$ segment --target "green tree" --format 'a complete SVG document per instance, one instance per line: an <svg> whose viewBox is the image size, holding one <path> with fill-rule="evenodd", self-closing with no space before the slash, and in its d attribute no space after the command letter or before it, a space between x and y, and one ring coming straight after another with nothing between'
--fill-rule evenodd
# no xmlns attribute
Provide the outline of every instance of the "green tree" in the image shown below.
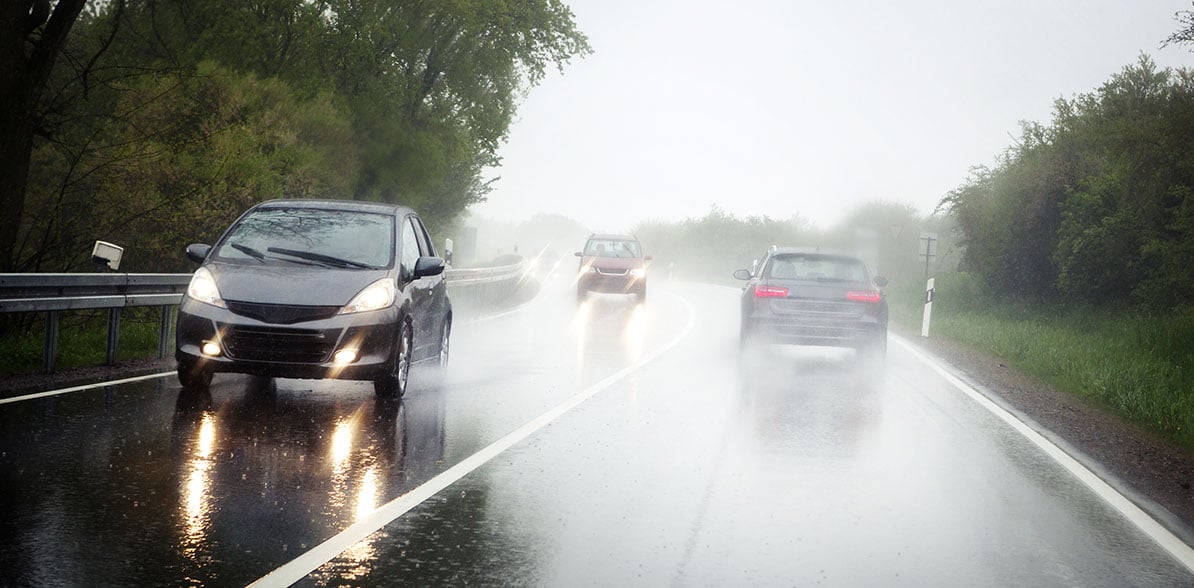
<svg viewBox="0 0 1194 588"><path fill-rule="evenodd" d="M995 169L982 169L944 199L941 206L953 216L964 235L966 266L980 274L997 293L1048 299L1060 293L1065 299L1097 304L1132 304L1154 309L1170 308L1183 302L1174 287L1187 282L1177 256L1189 251L1194 241L1187 219L1194 169L1194 74L1186 70L1160 69L1144 55L1136 63L1122 69L1096 91L1056 103L1052 125L1026 124L1020 143L1007 151Z"/></svg>
<svg viewBox="0 0 1194 588"><path fill-rule="evenodd" d="M16 239L25 208L25 199L34 137L43 122L41 109L44 94L54 66L67 40L68 35L82 11L87 0L9 0L0 4L0 106L0 170L0 265L0 272L12 271L16 265L15 253ZM124 3L119 0L114 4L117 10Z"/></svg>
<svg viewBox="0 0 1194 588"><path fill-rule="evenodd" d="M590 52L585 37L576 30L570 11L557 0L478 0L387 2L380 0L267 0L249 3L183 0L167 2L100 2L80 19L63 52L70 57L52 69L39 103L41 139L30 144L33 181L20 207L6 207L11 266L26 271L65 270L84 264L87 244L94 238L118 239L143 251L129 259L170 265L157 255L209 234L244 208L263 199L283 196L373 199L410 204L438 224L446 224L489 189L482 170L497 163L497 147L503 142L519 96L545 76L546 68Z"/></svg>

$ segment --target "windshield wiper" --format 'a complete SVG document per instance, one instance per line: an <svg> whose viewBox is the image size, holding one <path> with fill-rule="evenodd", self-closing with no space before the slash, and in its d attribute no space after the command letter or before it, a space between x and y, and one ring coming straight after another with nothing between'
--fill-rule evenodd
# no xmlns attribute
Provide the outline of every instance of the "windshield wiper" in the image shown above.
<svg viewBox="0 0 1194 588"><path fill-rule="evenodd" d="M265 254L254 248L237 243L229 243L229 246L250 256L262 262L265 262Z"/></svg>
<svg viewBox="0 0 1194 588"><path fill-rule="evenodd" d="M300 258L342 268L353 267L367 269L372 269L374 266L323 254L312 252L273 247L268 247L268 252Z"/></svg>

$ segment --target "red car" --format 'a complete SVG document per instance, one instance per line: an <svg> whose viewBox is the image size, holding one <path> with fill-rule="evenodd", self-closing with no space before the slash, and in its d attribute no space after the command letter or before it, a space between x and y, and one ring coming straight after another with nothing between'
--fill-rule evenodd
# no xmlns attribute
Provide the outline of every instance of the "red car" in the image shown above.
<svg viewBox="0 0 1194 588"><path fill-rule="evenodd" d="M640 242L633 235L615 234L594 234L589 237L583 250L574 254L580 258L577 282L577 300L582 303L590 292L634 294L640 302L645 299L647 282L646 268L651 256L643 256Z"/></svg>

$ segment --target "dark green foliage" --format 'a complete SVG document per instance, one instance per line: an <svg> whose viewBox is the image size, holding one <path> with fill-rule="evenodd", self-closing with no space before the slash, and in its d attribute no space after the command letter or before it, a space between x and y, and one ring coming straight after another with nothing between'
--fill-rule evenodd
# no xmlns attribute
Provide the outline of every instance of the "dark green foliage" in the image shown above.
<svg viewBox="0 0 1194 588"><path fill-rule="evenodd" d="M182 271L189 267L181 252L188 242L211 241L247 206L271 198L346 198L403 203L418 209L433 227L449 225L468 205L483 199L489 187L482 170L498 163L497 154L522 93L542 79L548 69L590 52L585 37L576 30L570 10L558 0L427 0L392 3L386 0L144 1L94 3L79 19L50 81L38 123L44 139L34 144L30 177L14 255L17 271L87 270L91 241L102 238L126 247L125 271Z"/></svg>
<svg viewBox="0 0 1194 588"><path fill-rule="evenodd" d="M1194 248L1191 195L1194 186L1194 72L1159 68L1145 56L1110 79L1096 92L1057 102L1052 125L1025 124L1020 143L1007 151L995 169L977 169L963 186L947 195L941 205L956 219L966 247L964 267L978 273L997 293L1039 299L1058 299L1096 304L1135 305L1160 311L1184 304L1192 282L1187 265Z"/></svg>

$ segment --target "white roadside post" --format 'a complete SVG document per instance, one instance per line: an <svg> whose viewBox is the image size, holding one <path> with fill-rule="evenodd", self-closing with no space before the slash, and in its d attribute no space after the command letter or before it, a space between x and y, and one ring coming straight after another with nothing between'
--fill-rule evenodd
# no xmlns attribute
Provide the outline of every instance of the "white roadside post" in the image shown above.
<svg viewBox="0 0 1194 588"><path fill-rule="evenodd" d="M934 295L934 284L935 278L931 278L927 280L925 301L922 325L921 336L924 337L928 337L930 324L932 303Z"/></svg>

